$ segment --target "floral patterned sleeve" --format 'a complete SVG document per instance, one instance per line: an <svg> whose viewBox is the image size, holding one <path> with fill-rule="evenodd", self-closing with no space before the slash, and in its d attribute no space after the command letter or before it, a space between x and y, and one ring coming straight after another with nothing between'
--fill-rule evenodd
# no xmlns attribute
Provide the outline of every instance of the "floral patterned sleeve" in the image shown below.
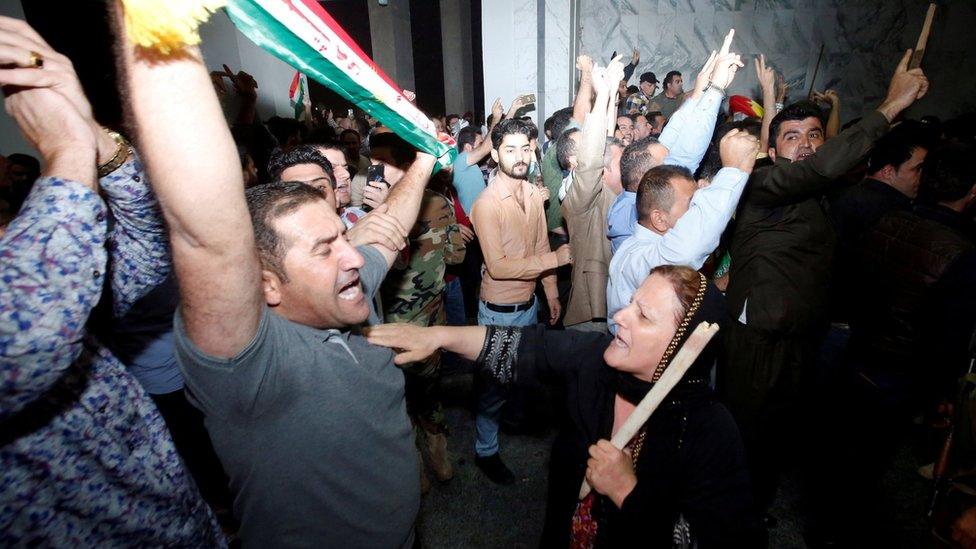
<svg viewBox="0 0 976 549"><path fill-rule="evenodd" d="M32 192L0 241L0 421L42 396L63 374L81 352L86 320L100 296L104 277L106 221L105 207L97 193L75 181L43 176L36 181Z"/></svg>
<svg viewBox="0 0 976 549"><path fill-rule="evenodd" d="M113 312L117 318L123 316L135 302L160 283L169 275L172 265L168 237L158 202L152 190L143 165L135 151L121 167L99 180L99 184L105 195L111 218L108 240Z"/></svg>

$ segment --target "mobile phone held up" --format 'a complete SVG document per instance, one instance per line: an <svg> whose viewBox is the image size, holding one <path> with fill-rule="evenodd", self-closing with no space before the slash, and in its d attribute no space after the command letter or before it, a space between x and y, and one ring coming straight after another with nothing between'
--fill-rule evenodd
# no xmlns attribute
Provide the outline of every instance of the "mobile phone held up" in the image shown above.
<svg viewBox="0 0 976 549"><path fill-rule="evenodd" d="M366 176L366 185L380 188L383 186L389 187L389 183L385 179L385 168L383 164L370 164L367 169ZM372 210L372 206L364 203L362 206L363 210L368 212Z"/></svg>

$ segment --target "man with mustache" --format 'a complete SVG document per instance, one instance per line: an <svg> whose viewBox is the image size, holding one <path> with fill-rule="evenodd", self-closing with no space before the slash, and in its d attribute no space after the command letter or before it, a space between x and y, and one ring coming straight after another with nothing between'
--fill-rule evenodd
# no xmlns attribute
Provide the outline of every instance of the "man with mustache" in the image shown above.
<svg viewBox="0 0 976 549"><path fill-rule="evenodd" d="M569 245L562 245L555 251L550 250L544 207L546 198L540 188L528 182L528 169L533 153L530 141L531 127L519 119L506 119L494 127L491 133L492 146L491 155L498 165L497 173L472 206L471 219L480 242L484 259L478 318L480 325L523 326L536 324L538 307L534 293L537 279L541 279L550 310L549 324L557 323L561 311L556 284L555 268L570 263ZM477 415L476 464L492 481L501 484L512 484L516 478L499 457L498 431L500 414L507 394L498 386L488 385L480 390Z"/></svg>
<svg viewBox="0 0 976 549"><path fill-rule="evenodd" d="M300 182L274 182L244 190L238 156L198 49L189 47L176 56L157 57L130 42L122 27L117 36L126 101L168 228L181 301L174 322L176 352L191 402L204 412L206 427L229 477L243 547L285 546L414 547L414 524L420 508L419 461L404 398L404 379L389 350L371 345L353 329L376 315L371 301L397 254L397 246L353 245L325 192ZM435 158L418 152L381 205L400 228L414 226ZM397 155L379 156L377 139L371 152L375 162L397 161ZM388 179L403 164L385 166Z"/></svg>
<svg viewBox="0 0 976 549"><path fill-rule="evenodd" d="M800 397L809 389L817 354L827 329L828 288L835 241L834 230L821 203L832 183L858 164L876 140L886 133L892 121L928 90L928 82L920 69L908 70L909 50L894 73L885 100L874 112L826 143L819 109L806 101L790 105L771 120L769 156L774 164L753 171L740 202L731 247L732 264L728 289L729 311L733 319L726 334L728 363L724 370L727 401L743 433L756 491L757 504L768 505L775 494L777 471L782 461L778 449L785 446L784 436L798 431Z"/></svg>

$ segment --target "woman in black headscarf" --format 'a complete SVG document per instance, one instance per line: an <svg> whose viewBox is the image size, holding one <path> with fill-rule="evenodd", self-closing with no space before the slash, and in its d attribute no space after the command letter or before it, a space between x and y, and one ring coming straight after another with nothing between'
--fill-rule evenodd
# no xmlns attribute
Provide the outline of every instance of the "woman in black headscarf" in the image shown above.
<svg viewBox="0 0 976 549"><path fill-rule="evenodd" d="M754 506L739 432L727 409L717 401L708 383L720 338L714 338L661 405L622 452L608 442L667 367L693 329L702 321L724 323L727 317L722 295L698 272L686 267L664 266L655 268L634 295L632 302L613 317L618 326L616 337L598 333L547 330L542 326L521 328L484 326L420 328L395 325L374 327L369 336L371 342L398 350L397 363L417 360L440 347L476 360L484 371L501 383L560 384L566 392L566 418L552 447L543 547L593 547L637 544L642 547L668 547L689 535L698 547L750 547L764 544L763 535ZM584 476L595 491L579 502L578 493Z"/></svg>

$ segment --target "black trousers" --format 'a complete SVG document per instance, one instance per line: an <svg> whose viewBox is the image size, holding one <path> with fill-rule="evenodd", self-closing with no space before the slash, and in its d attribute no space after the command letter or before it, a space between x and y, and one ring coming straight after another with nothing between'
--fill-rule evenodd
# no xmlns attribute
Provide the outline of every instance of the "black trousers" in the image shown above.
<svg viewBox="0 0 976 549"><path fill-rule="evenodd" d="M792 461L806 431L817 378L816 358L826 333L826 324L820 329L798 334L780 335L756 329L732 320L725 340L726 358L724 371L720 373L720 390L742 433L757 505L761 509L768 508L774 499L780 474L785 464Z"/></svg>
<svg viewBox="0 0 976 549"><path fill-rule="evenodd" d="M189 403L182 389L171 393L150 395L156 404L167 425L177 450L198 487L204 500L214 509L232 509L232 497L229 490L227 477L215 452L205 427L203 414Z"/></svg>

